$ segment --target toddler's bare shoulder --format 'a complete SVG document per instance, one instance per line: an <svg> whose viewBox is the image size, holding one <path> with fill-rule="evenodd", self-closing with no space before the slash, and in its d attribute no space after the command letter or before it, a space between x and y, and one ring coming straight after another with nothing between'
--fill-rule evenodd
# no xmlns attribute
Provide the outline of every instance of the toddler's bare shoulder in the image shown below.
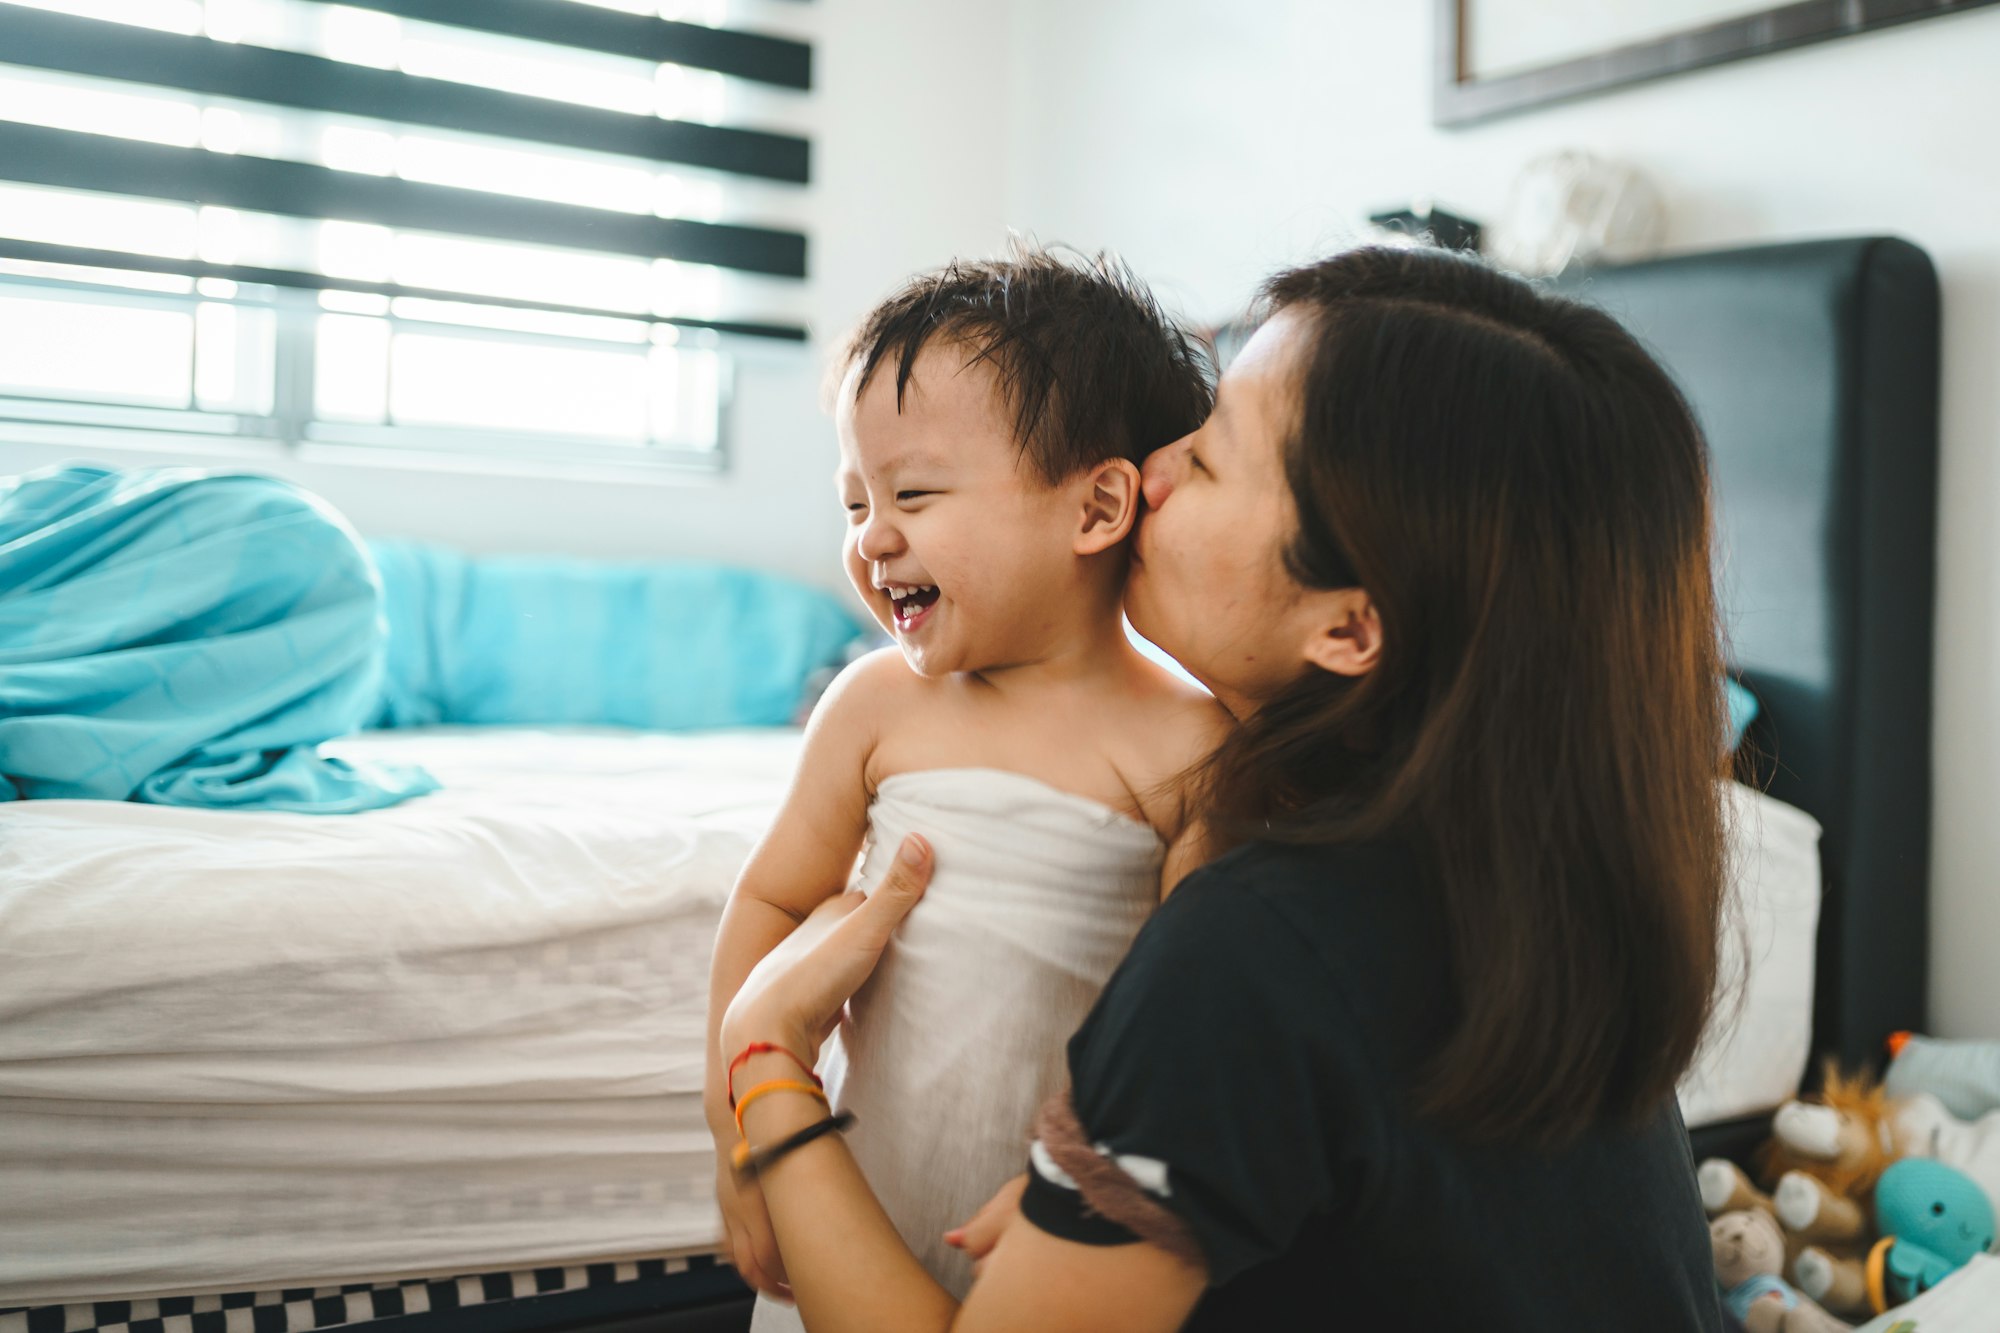
<svg viewBox="0 0 2000 1333"><path fill-rule="evenodd" d="M1163 767L1178 770L1214 751L1235 723L1231 716L1206 690L1162 670L1142 702L1149 718L1143 730Z"/></svg>
<svg viewBox="0 0 2000 1333"><path fill-rule="evenodd" d="M1181 780L1219 745L1233 723L1228 713L1204 690L1162 670L1133 692L1121 728L1119 770L1129 790L1135 794L1147 820L1171 842L1180 835L1187 818L1186 796Z"/></svg>
<svg viewBox="0 0 2000 1333"><path fill-rule="evenodd" d="M914 672L894 647L874 651L850 664L827 690L814 713L811 726L866 735L872 763L880 757L880 746L926 718L938 705L941 692L937 683Z"/></svg>
<svg viewBox="0 0 2000 1333"><path fill-rule="evenodd" d="M899 697L924 685L924 678L910 670L910 663L902 659L902 652L893 646L885 646L853 659L826 693L830 695L853 695L858 699L879 699L883 697Z"/></svg>

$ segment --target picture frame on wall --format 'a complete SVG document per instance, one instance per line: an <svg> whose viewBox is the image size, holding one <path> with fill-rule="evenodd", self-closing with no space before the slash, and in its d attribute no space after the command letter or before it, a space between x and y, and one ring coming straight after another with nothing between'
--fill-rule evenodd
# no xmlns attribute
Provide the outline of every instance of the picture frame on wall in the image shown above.
<svg viewBox="0 0 2000 1333"><path fill-rule="evenodd" d="M1809 0L1774 6L1766 0L1583 0L1434 0L1436 49L1432 121L1440 126L1458 126L1665 76L1919 20L1965 12L1995 4L2000 0Z"/></svg>

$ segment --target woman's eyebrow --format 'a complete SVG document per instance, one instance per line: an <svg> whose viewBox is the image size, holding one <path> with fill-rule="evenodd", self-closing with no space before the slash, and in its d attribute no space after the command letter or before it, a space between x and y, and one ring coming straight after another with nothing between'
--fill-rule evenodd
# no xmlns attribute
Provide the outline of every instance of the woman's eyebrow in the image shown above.
<svg viewBox="0 0 2000 1333"><path fill-rule="evenodd" d="M1226 417L1222 401L1218 399L1204 425L1213 428L1215 436L1222 442L1226 444L1233 441L1233 421ZM1210 457L1204 461L1210 461L1215 450L1211 448L1203 452Z"/></svg>
<svg viewBox="0 0 2000 1333"><path fill-rule="evenodd" d="M1229 408L1230 400L1218 395L1214 400L1209 414L1204 424L1224 423L1235 415Z"/></svg>

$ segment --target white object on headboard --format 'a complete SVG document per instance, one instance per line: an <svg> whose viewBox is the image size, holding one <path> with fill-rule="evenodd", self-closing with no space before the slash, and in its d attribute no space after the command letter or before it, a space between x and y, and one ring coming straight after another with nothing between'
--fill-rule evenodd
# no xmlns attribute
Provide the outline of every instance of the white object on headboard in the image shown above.
<svg viewBox="0 0 2000 1333"><path fill-rule="evenodd" d="M1624 262L1648 257L1658 249L1664 230L1664 207L1658 190L1635 168L1574 149L1533 158L1516 177L1501 215L1493 225L1489 252L1502 267L1530 276L1554 275L1574 263Z"/></svg>
<svg viewBox="0 0 2000 1333"><path fill-rule="evenodd" d="M1769 1111L1795 1096L1810 1059L1817 928L1821 900L1820 825L1809 814L1739 784L1726 786L1725 814L1728 821L1729 889L1722 922L1721 977L1715 1012L1696 1060L1679 1087L1683 1116L1690 1127Z"/></svg>

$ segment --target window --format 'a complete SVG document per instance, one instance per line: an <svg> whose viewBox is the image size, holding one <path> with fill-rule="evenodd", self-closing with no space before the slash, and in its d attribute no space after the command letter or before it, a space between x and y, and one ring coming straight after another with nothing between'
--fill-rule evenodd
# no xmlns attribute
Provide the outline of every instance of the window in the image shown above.
<svg viewBox="0 0 2000 1333"><path fill-rule="evenodd" d="M729 26L741 12L801 10L795 0L0 0L0 432L53 422L434 450L717 463L732 352L752 340L799 341L809 140L767 125L803 119L812 66L809 43Z"/></svg>

